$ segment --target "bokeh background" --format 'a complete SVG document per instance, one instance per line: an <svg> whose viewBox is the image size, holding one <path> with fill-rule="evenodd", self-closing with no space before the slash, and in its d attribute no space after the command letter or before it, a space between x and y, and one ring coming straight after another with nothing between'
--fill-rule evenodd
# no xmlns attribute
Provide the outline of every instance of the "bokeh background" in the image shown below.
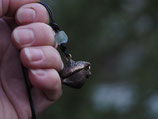
<svg viewBox="0 0 158 119"><path fill-rule="evenodd" d="M83 60L90 61L92 65L92 75L83 88L79 90L73 89L63 86L63 95L58 101L47 110L40 115L38 119L158 119L158 42L158 0L54 0L53 2L48 0L42 0L50 5L54 13L56 21L69 36L68 48L75 60Z"/></svg>

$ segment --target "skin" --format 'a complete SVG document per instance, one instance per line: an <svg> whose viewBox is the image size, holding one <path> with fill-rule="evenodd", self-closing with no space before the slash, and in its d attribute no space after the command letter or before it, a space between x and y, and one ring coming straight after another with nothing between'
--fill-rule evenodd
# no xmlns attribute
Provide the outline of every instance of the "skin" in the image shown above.
<svg viewBox="0 0 158 119"><path fill-rule="evenodd" d="M38 4L39 0L0 0L0 119L31 119L31 112L25 86L23 72L22 74L21 62L28 69L29 77L31 84L33 85L32 92L35 110L37 114L39 113L55 102L62 94L61 83L60 78L58 72L63 68L63 64L60 56L58 52L55 48L54 36L55 34L51 27L48 25L49 21L49 17L47 11L42 5Z"/></svg>

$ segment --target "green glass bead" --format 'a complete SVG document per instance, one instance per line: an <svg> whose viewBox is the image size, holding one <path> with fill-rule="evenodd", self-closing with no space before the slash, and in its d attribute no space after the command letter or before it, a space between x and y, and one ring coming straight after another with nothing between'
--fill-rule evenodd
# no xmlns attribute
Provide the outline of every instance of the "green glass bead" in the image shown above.
<svg viewBox="0 0 158 119"><path fill-rule="evenodd" d="M68 37L64 31L60 31L56 33L55 36L55 42L59 44L66 43L68 42Z"/></svg>

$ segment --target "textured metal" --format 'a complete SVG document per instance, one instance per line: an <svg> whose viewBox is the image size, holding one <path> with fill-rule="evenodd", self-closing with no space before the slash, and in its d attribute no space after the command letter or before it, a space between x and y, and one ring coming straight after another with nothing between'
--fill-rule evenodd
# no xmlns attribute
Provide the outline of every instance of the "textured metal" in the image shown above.
<svg viewBox="0 0 158 119"><path fill-rule="evenodd" d="M90 63L88 62L82 61L78 61L76 62L71 59L70 59L68 60L67 60L66 64L63 70L59 73L61 78L62 78L62 83L73 88L81 88L87 80L91 74L90 69Z"/></svg>

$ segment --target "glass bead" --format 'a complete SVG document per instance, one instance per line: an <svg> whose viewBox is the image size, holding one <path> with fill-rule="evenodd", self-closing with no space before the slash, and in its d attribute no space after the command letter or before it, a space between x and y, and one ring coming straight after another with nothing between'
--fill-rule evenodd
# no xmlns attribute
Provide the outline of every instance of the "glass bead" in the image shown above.
<svg viewBox="0 0 158 119"><path fill-rule="evenodd" d="M68 37L64 31L60 31L56 33L55 36L55 42L59 44L66 43L68 42Z"/></svg>

